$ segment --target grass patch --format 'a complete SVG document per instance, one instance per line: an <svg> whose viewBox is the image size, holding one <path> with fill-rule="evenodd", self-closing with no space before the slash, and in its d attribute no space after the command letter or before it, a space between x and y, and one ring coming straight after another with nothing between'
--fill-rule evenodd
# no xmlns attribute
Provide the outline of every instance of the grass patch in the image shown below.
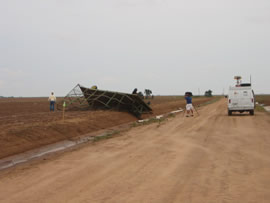
<svg viewBox="0 0 270 203"><path fill-rule="evenodd" d="M95 142L103 140L109 139L120 133L120 131L116 130L114 131L108 132L103 135L99 136L95 136L93 141Z"/></svg>
<svg viewBox="0 0 270 203"><path fill-rule="evenodd" d="M168 118L174 118L176 116L175 113L169 113L167 117Z"/></svg>
<svg viewBox="0 0 270 203"><path fill-rule="evenodd" d="M159 124L167 119L163 117L159 119L154 118L150 118L146 121L139 123L140 122L135 122L131 124L131 127L136 127L140 126L147 125L154 123L159 123Z"/></svg>
<svg viewBox="0 0 270 203"><path fill-rule="evenodd" d="M266 112L266 111L263 106L259 105L256 105L255 107L255 111L262 112Z"/></svg>

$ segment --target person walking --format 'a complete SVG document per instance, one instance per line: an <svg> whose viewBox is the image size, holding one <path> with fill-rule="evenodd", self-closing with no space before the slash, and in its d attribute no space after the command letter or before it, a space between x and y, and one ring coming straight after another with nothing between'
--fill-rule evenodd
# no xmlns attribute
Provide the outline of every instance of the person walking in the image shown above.
<svg viewBox="0 0 270 203"><path fill-rule="evenodd" d="M56 100L56 98L53 92L51 92L51 96L50 94L48 101L50 102L50 111L54 111L54 107Z"/></svg>
<svg viewBox="0 0 270 203"><path fill-rule="evenodd" d="M190 116L190 112L192 117L193 117L193 112L192 97L192 93L190 92L186 92L185 94L186 106L186 110L187 112L186 117L189 117Z"/></svg>

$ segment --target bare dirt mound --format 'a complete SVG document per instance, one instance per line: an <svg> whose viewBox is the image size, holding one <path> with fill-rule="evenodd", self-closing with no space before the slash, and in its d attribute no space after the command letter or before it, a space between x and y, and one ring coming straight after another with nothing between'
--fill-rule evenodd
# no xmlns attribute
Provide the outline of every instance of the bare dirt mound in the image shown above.
<svg viewBox="0 0 270 203"><path fill-rule="evenodd" d="M75 139L79 136L97 131L132 122L137 120L135 117L125 112L105 111L74 111L66 112L65 122L62 121L62 112L49 112L49 106L47 98L11 98L7 99L0 99L0 158L26 151L35 148L67 139ZM177 97L157 97L151 101L151 106L153 109L153 115L143 115L146 117L157 115L171 111L184 106L184 102L183 97L175 96ZM195 104L203 103L212 99L214 99L202 97L194 99Z"/></svg>

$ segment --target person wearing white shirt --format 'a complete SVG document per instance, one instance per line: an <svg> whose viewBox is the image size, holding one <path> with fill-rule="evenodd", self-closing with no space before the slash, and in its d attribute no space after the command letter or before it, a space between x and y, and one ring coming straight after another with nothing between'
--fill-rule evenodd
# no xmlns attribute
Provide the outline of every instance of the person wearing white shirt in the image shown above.
<svg viewBox="0 0 270 203"><path fill-rule="evenodd" d="M54 107L56 100L56 98L53 92L51 92L51 96L50 94L48 101L50 102L50 111L54 111Z"/></svg>

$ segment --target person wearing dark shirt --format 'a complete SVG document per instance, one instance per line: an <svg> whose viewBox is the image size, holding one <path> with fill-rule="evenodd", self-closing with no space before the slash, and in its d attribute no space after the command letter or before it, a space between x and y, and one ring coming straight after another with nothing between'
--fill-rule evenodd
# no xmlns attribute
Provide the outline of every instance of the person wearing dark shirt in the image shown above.
<svg viewBox="0 0 270 203"><path fill-rule="evenodd" d="M137 88L135 88L132 93L133 94L137 94Z"/></svg>
<svg viewBox="0 0 270 203"><path fill-rule="evenodd" d="M186 92L185 96L186 104L186 109L187 113L186 117L189 117L191 113L191 116L193 116L193 112L192 97L191 98L192 94L187 94Z"/></svg>

